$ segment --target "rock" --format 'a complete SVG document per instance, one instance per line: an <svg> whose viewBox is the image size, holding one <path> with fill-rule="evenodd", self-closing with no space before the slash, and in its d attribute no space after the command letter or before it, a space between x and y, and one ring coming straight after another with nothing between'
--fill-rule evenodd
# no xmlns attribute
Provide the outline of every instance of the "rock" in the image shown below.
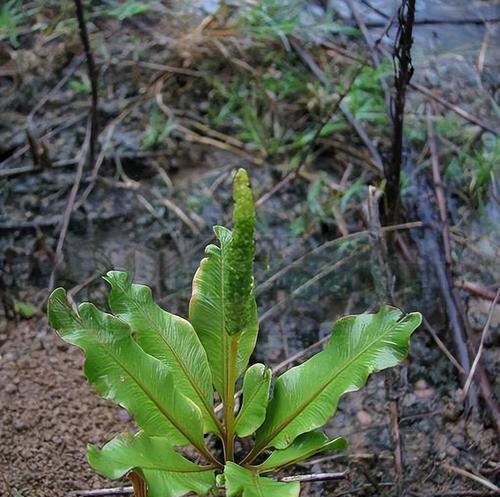
<svg viewBox="0 0 500 497"><path fill-rule="evenodd" d="M17 392L17 390L18 390L16 385L12 383L9 383L5 388L5 392L9 394L13 394Z"/></svg>
<svg viewBox="0 0 500 497"><path fill-rule="evenodd" d="M18 418L14 420L14 428L18 431L23 431L29 428L29 426L22 418Z"/></svg>
<svg viewBox="0 0 500 497"><path fill-rule="evenodd" d="M361 410L356 413L356 418L359 423L363 426L367 426L371 424L372 422L372 417L368 412L364 410Z"/></svg>
<svg viewBox="0 0 500 497"><path fill-rule="evenodd" d="M426 389L427 387L427 382L423 379L419 379L415 384L415 388L418 389Z"/></svg>
<svg viewBox="0 0 500 497"><path fill-rule="evenodd" d="M422 399L427 399L432 398L435 394L436 393L434 388L430 387L428 387L427 382L423 379L419 379L415 384L415 392L414 392L417 398Z"/></svg>

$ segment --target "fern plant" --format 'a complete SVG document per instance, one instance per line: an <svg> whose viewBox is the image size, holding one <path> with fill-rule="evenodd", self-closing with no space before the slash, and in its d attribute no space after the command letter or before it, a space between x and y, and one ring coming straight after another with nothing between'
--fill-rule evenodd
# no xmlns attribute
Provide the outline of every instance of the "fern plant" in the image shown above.
<svg viewBox="0 0 500 497"><path fill-rule="evenodd" d="M247 365L257 340L258 320L253 288L253 276L255 208L246 170L240 169L234 179L233 231L217 225L214 229L218 243L209 245L194 278L188 320L169 313L155 304L149 287L132 283L125 272L111 271L104 277L110 286L109 303L112 314L103 312L90 303L81 303L76 314L68 304L64 288L56 289L49 298L48 313L50 322L64 340L81 348L86 354L85 375L101 395L121 405L129 411L139 428L138 432L119 435L101 448L89 444L87 451L90 464L99 474L115 479L128 474L136 490L136 495L154 497L176 497L192 492L202 496L216 491L217 486L224 486L227 497L297 497L300 490L299 483L276 481L271 473L321 452L346 449L346 441L341 437L330 439L319 430L335 412L340 396L363 387L370 373L396 365L407 356L409 337L422 321L418 313L404 315L396 308L382 307L377 313L343 317L334 324L331 339L326 348L302 364L276 378L271 396L271 370L262 364ZM235 390L242 383L242 402L238 410L235 401ZM222 451L211 450L213 438L221 439ZM247 438L246 443L235 445L236 438ZM222 406L221 413L215 406L216 397ZM242 448L251 444L252 448L244 452Z"/></svg>

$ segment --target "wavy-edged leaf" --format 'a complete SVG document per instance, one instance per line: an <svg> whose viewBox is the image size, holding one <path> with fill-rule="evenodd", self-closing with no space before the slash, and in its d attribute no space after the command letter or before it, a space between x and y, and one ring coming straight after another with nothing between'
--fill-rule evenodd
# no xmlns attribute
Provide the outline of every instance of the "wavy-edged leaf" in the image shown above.
<svg viewBox="0 0 500 497"><path fill-rule="evenodd" d="M213 230L221 246L210 244L206 249L205 253L206 257L202 260L193 280L193 292L189 307L189 318L206 351L212 372L215 389L224 399L228 370L226 363L229 353L230 336L226 332L227 318L225 309L228 271L227 251L232 239L232 232L226 228L217 225ZM249 302L250 310L250 317L245 328L238 337L238 344L236 377L240 376L247 366L250 356L254 349L258 330L257 306L253 294Z"/></svg>
<svg viewBox="0 0 500 497"><path fill-rule="evenodd" d="M129 323L134 331L137 342L145 352L159 359L167 365L172 373L176 388L196 404L201 411L206 431L219 432L213 409L213 401L212 378L206 353L197 335L189 322L164 310L153 301L151 289L146 286L132 283L126 272L116 271L111 271L104 277L111 287L109 298L109 304L112 312L119 317Z"/></svg>
<svg viewBox="0 0 500 497"><path fill-rule="evenodd" d="M301 365L291 369L278 378L265 422L256 434L256 446L248 460L265 448L271 446L282 449L290 445L298 435L311 431L323 425L335 413L340 397L345 393L357 390L365 384L369 374L395 365L404 359L408 352L408 343L410 335L420 324L421 316L418 312L403 316L399 309L385 306L378 313L344 317L336 322L333 327L331 340L325 349Z"/></svg>
<svg viewBox="0 0 500 497"><path fill-rule="evenodd" d="M246 372L243 381L243 402L235 423L235 432L240 437L245 437L251 435L261 426L264 421L269 400L269 392L271 380L271 369L267 368L262 364L253 364Z"/></svg>
<svg viewBox="0 0 500 497"><path fill-rule="evenodd" d="M84 303L79 306L78 313L73 313L67 302L65 289L59 288L51 294L48 304L48 314L50 323L64 340L84 350L86 357L84 369L86 377L103 397L108 398L125 407L131 414L139 426L150 435L159 435L168 437L171 444L180 445L190 443L201 452L206 453L201 415L197 406L174 388L172 376L168 368L157 359L144 352L132 338L129 325L116 317L98 310L93 304Z"/></svg>
<svg viewBox="0 0 500 497"><path fill-rule="evenodd" d="M271 454L265 461L258 466L259 472L267 472L305 460L310 457L321 452L330 451L339 451L347 449L347 441L342 437L337 437L331 440L321 432L314 431L300 435L294 440L290 446L282 450L274 450Z"/></svg>
<svg viewBox="0 0 500 497"><path fill-rule="evenodd" d="M200 466L190 461L177 452L165 437L149 437L143 432L138 435L126 434L119 435L109 442L101 449L89 444L87 448L87 456L90 464L98 473L111 479L118 479L133 470L141 474L147 483L148 491L148 497L179 497L193 491L199 495L206 495L215 485L215 474L213 466Z"/></svg>
<svg viewBox="0 0 500 497"><path fill-rule="evenodd" d="M298 497L300 490L300 484L296 482L285 483L276 481L269 478L259 476L258 473L242 467L232 462L227 462L225 468L224 477L225 475L225 484L227 497Z"/></svg>

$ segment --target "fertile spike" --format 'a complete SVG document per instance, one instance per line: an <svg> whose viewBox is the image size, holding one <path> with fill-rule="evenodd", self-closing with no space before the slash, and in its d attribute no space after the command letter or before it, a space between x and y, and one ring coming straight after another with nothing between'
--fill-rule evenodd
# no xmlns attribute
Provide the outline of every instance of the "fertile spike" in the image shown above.
<svg viewBox="0 0 500 497"><path fill-rule="evenodd" d="M251 297L253 290L253 263L255 252L254 232L255 222L255 208L253 196L246 170L240 168L234 179L233 188L233 198L234 202L233 215L233 238L229 247L228 256L227 304L228 318L226 331L231 336L244 330L250 317L251 311Z"/></svg>

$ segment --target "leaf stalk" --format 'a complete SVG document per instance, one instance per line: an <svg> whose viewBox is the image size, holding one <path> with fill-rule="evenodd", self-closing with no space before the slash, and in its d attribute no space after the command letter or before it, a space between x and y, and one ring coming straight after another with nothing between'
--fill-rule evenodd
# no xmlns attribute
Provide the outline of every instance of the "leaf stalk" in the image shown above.
<svg viewBox="0 0 500 497"><path fill-rule="evenodd" d="M235 434L234 430L235 426L235 390L236 380L237 358L239 335L230 336L229 352L229 356L227 364L228 369L227 374L227 384L226 397L224 400L224 422L225 428L224 449L225 461L234 461L234 442Z"/></svg>

